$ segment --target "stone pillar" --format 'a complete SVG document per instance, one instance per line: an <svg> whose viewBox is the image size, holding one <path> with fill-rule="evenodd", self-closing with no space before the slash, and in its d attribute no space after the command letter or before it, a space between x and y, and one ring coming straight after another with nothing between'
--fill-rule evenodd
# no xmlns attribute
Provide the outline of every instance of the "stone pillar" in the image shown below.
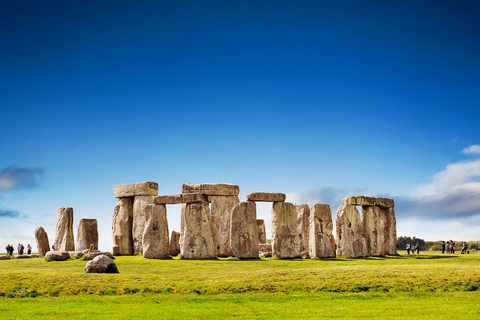
<svg viewBox="0 0 480 320"><path fill-rule="evenodd" d="M355 205L340 205L336 213L337 248L337 257L362 257L367 256L366 249L366 242L363 227L359 213Z"/></svg>
<svg viewBox="0 0 480 320"><path fill-rule="evenodd" d="M266 232L264 220L257 219L257 228L258 234L259 244L265 244L266 242Z"/></svg>
<svg viewBox="0 0 480 320"><path fill-rule="evenodd" d="M180 252L180 243L179 245L180 233L178 232L172 231L170 239L169 248L169 255L173 256L177 256Z"/></svg>
<svg viewBox="0 0 480 320"><path fill-rule="evenodd" d="M300 241L297 228L297 222L295 206L291 203L285 202L274 202L272 208L272 256L275 258L293 258L300 257Z"/></svg>
<svg viewBox="0 0 480 320"><path fill-rule="evenodd" d="M217 256L232 256L233 254L230 245L230 227L232 211L233 207L240 201L236 194L235 196L210 196L211 206L211 218L212 232Z"/></svg>
<svg viewBox="0 0 480 320"><path fill-rule="evenodd" d="M54 247L55 251L75 251L74 237L73 228L73 208L69 207L61 207L57 209L56 222L56 227Z"/></svg>
<svg viewBox="0 0 480 320"><path fill-rule="evenodd" d="M397 253L397 242L396 223L396 219L394 209L395 208L391 207L387 210L389 210L389 226L390 224L389 233L389 250L387 254L394 255L398 254Z"/></svg>
<svg viewBox="0 0 480 320"><path fill-rule="evenodd" d="M333 229L332 213L329 205L325 204L314 204L310 212L310 217L309 226L310 224L309 251L310 257L335 257L335 241L332 242L333 237L332 233Z"/></svg>
<svg viewBox="0 0 480 320"><path fill-rule="evenodd" d="M309 247L310 214L311 214L309 206L306 204L299 204L295 206L297 218L297 229L299 234L300 244L300 254L303 256L309 256L309 251L308 247Z"/></svg>
<svg viewBox="0 0 480 320"><path fill-rule="evenodd" d="M79 251L89 249L91 244L93 244L95 250L98 250L98 227L96 219L81 219L78 226L77 239L76 250Z"/></svg>
<svg viewBox="0 0 480 320"><path fill-rule="evenodd" d="M153 204L147 204L144 208L145 213L144 214L146 221L142 241L143 257L149 259L164 259L168 258L169 252L169 237L166 204L161 204L157 205Z"/></svg>
<svg viewBox="0 0 480 320"><path fill-rule="evenodd" d="M38 253L40 257L44 257L46 253L46 252L50 251L50 247L49 243L48 236L43 227L39 226L40 227L37 227L34 233L37 245L37 247Z"/></svg>
<svg viewBox="0 0 480 320"><path fill-rule="evenodd" d="M133 217L133 200L132 196L127 198L119 198L117 205L115 206L114 213L112 221L112 230L113 252L114 255L133 255L133 239L132 235Z"/></svg>
<svg viewBox="0 0 480 320"><path fill-rule="evenodd" d="M258 233L256 215L256 206L255 202L241 202L236 205L235 206L232 211L231 224L231 248L234 255L238 258L259 258L259 252Z"/></svg>
<svg viewBox="0 0 480 320"><path fill-rule="evenodd" d="M149 204L153 204L153 196L145 195L147 196L135 196L133 204L133 225L132 229L133 247L133 252L135 255L143 253L142 242L143 234L145 226L145 207Z"/></svg>
<svg viewBox="0 0 480 320"><path fill-rule="evenodd" d="M381 243L380 220L380 208L376 206L362 206L362 220L363 228L365 233L366 249L366 254L369 256L378 256L382 254L381 251L382 248Z"/></svg>
<svg viewBox="0 0 480 320"><path fill-rule="evenodd" d="M183 240L181 244L181 253L185 259L211 259L216 257L210 221L210 211L208 202L196 202L194 203L187 203L182 208L183 236Z"/></svg>

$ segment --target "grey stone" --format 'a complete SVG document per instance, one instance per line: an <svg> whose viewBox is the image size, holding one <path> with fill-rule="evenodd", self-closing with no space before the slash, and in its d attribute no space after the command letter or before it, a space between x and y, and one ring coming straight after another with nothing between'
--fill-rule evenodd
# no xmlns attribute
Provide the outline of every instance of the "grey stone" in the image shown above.
<svg viewBox="0 0 480 320"><path fill-rule="evenodd" d="M143 236L143 257L149 259L164 259L168 258L169 250L169 241L168 226L166 206L165 204L150 204L145 206L146 223Z"/></svg>
<svg viewBox="0 0 480 320"><path fill-rule="evenodd" d="M264 220L260 219L257 219L257 228L258 234L259 244L265 244L266 242L266 232Z"/></svg>
<svg viewBox="0 0 480 320"><path fill-rule="evenodd" d="M365 236L363 226L359 213L355 205L340 205L337 210L336 217L337 245L337 256L342 257L363 257L367 255Z"/></svg>
<svg viewBox="0 0 480 320"><path fill-rule="evenodd" d="M247 201L266 202L284 202L287 196L283 193L279 193L261 192L252 192L246 195L246 197Z"/></svg>
<svg viewBox="0 0 480 320"><path fill-rule="evenodd" d="M112 229L113 251L114 255L133 255L133 238L132 234L133 222L133 198L120 198L114 210L114 213L112 221Z"/></svg>
<svg viewBox="0 0 480 320"><path fill-rule="evenodd" d="M184 184L182 187L182 193L199 193L207 195L218 196L238 196L239 192L239 186L234 184L226 183L204 183L200 184Z"/></svg>
<svg viewBox="0 0 480 320"><path fill-rule="evenodd" d="M169 255L173 256L177 256L180 252L180 242L179 244L180 237L180 233L178 232L172 231L170 239L169 248Z"/></svg>
<svg viewBox="0 0 480 320"><path fill-rule="evenodd" d="M34 233L37 245L37 249L39 256L44 257L47 252L50 251L50 247L47 233L46 232L43 227L39 226L40 227L37 227Z"/></svg>
<svg viewBox="0 0 480 320"><path fill-rule="evenodd" d="M87 262L86 267L85 265L84 272L87 273L119 273L118 269L115 263L112 259L105 255L99 255L92 260Z"/></svg>
<svg viewBox="0 0 480 320"><path fill-rule="evenodd" d="M167 195L155 196L153 202L155 204L178 204L182 203L182 194L177 194L173 195Z"/></svg>
<svg viewBox="0 0 480 320"><path fill-rule="evenodd" d="M200 202L198 203L188 203L182 206L183 234L183 240L181 243L181 253L185 259L208 259L215 258L215 250L213 238L210 221L210 210L207 202Z"/></svg>
<svg viewBox="0 0 480 320"><path fill-rule="evenodd" d="M144 230L146 221L145 218L145 207L149 204L153 204L153 196L135 196L133 206L133 224L132 228L133 250L135 255L143 253L143 249L142 245L143 235Z"/></svg>
<svg viewBox="0 0 480 320"><path fill-rule="evenodd" d="M69 207L61 207L57 208L56 221L56 226L54 247L55 251L74 251L75 249L73 227L73 208Z"/></svg>
<svg viewBox="0 0 480 320"><path fill-rule="evenodd" d="M310 212L310 219L309 223L310 227L309 246L309 253L310 257L335 257L335 244L333 234L332 235L333 229L332 213L329 204L314 204Z"/></svg>
<svg viewBox="0 0 480 320"><path fill-rule="evenodd" d="M381 237L380 208L376 206L362 206L362 216L361 216L363 227L365 233L366 251L367 256L378 256L382 254Z"/></svg>
<svg viewBox="0 0 480 320"><path fill-rule="evenodd" d="M309 250L310 216L310 207L306 204L299 204L295 205L297 220L297 228L299 236L300 242L300 254L303 256L309 256Z"/></svg>
<svg viewBox="0 0 480 320"><path fill-rule="evenodd" d="M300 257L300 241L298 233L295 207L292 203L282 202L274 202L272 208L272 256L275 258L293 258Z"/></svg>
<svg viewBox="0 0 480 320"><path fill-rule="evenodd" d="M96 219L81 219L79 222L77 236L77 241L76 250L81 250L88 249L92 243L95 249L98 249L98 227Z"/></svg>
<svg viewBox="0 0 480 320"><path fill-rule="evenodd" d="M240 202L233 207L231 221L231 241L230 243L233 254L238 258L259 258L259 253L258 232L256 218L256 206L255 202Z"/></svg>
<svg viewBox="0 0 480 320"><path fill-rule="evenodd" d="M70 258L70 254L68 252L64 251L50 251L45 254L45 259L49 260L58 261L64 261Z"/></svg>
<svg viewBox="0 0 480 320"><path fill-rule="evenodd" d="M259 255L265 257L271 257L272 255L272 245L270 244L262 243L264 244L259 244Z"/></svg>
<svg viewBox="0 0 480 320"><path fill-rule="evenodd" d="M192 203L203 202L207 202L207 196L203 194L197 193L184 193L186 194L182 194L182 203Z"/></svg>
<svg viewBox="0 0 480 320"><path fill-rule="evenodd" d="M230 245L230 226L233 207L239 202L238 196L211 196L211 219L212 233L217 257L218 256L232 256L233 252Z"/></svg>
<svg viewBox="0 0 480 320"><path fill-rule="evenodd" d="M104 255L110 258L110 259L114 259L114 258L110 252L102 252L98 251L94 252L91 252L85 255L87 260L92 260L96 257L99 256Z"/></svg>
<svg viewBox="0 0 480 320"><path fill-rule="evenodd" d="M347 197L342 200L342 205L348 206L346 205L355 205L362 206L366 205L371 206L375 205L376 200L374 197L360 196L350 196L352 197Z"/></svg>

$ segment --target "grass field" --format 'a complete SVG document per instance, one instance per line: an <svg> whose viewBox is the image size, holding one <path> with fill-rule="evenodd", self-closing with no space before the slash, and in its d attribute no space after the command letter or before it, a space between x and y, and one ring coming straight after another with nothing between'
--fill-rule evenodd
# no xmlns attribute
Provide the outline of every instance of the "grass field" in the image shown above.
<svg viewBox="0 0 480 320"><path fill-rule="evenodd" d="M83 269L87 262L80 260L71 260L64 262L48 262L41 258L0 261L0 318L12 319L51 318L155 318L202 319L225 318L280 318L307 319L330 318L451 319L480 319L480 254L470 255L443 255L439 253L426 253L418 255L354 259L240 260L229 259L196 261L180 260L147 260L140 257L117 257L116 262L121 274L84 274Z"/></svg>

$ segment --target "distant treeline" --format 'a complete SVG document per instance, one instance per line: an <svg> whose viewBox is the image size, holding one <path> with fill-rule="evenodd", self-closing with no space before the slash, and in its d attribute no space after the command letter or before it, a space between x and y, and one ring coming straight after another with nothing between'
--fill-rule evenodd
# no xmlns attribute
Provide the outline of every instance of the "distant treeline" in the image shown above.
<svg viewBox="0 0 480 320"><path fill-rule="evenodd" d="M420 250L425 251L441 251L441 245L442 241L432 241L426 241L422 239L414 237L406 237L402 236L397 238L397 242L399 250L405 250L406 244L408 243L416 245L418 243L420 246ZM480 241L467 241L467 250L471 251L475 250L476 251L480 249ZM463 241L457 241L453 240L456 246L456 251L460 251L462 247ZM450 239L445 239L444 241L450 241Z"/></svg>

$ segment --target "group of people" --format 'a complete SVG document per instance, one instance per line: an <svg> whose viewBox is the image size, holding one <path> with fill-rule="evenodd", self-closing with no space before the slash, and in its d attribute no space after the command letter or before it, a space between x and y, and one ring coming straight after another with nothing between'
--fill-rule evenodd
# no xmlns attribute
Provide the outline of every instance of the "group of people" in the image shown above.
<svg viewBox="0 0 480 320"><path fill-rule="evenodd" d="M446 253L455 254L456 248L456 243L451 240L446 242L444 241L442 241L441 246L442 250L442 254ZM466 254L467 252L467 246L466 242L462 242L461 254Z"/></svg>
<svg viewBox="0 0 480 320"><path fill-rule="evenodd" d="M23 255L25 248L23 245L24 244L19 243L17 247L18 256L19 255ZM14 250L14 246L9 244L8 244L6 248L7 252L7 255L13 255ZM32 248L30 244L28 244L27 247L27 254L30 255L32 250Z"/></svg>
<svg viewBox="0 0 480 320"><path fill-rule="evenodd" d="M408 243L406 245L407 254L410 254L410 250L412 254L415 254L415 251L417 251L417 254L419 254L420 248L418 241L414 246L413 242L412 244Z"/></svg>

